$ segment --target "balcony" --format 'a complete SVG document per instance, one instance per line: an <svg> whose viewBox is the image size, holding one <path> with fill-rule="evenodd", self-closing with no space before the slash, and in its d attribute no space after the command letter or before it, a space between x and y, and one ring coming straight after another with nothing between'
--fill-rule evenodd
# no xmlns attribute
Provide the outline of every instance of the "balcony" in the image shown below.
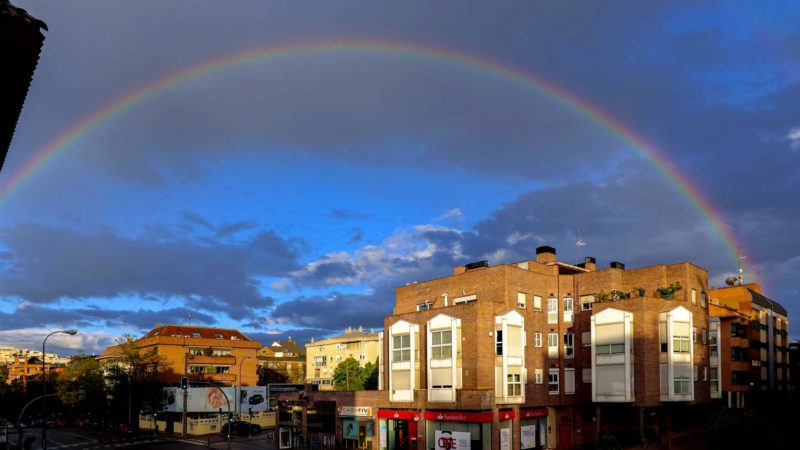
<svg viewBox="0 0 800 450"><path fill-rule="evenodd" d="M216 356L194 355L189 354L187 359L190 363L195 364L225 365L231 366L236 364L236 358L233 356Z"/></svg>
<svg viewBox="0 0 800 450"><path fill-rule="evenodd" d="M192 380L212 381L217 382L236 382L236 375L231 373L212 374L200 373L192 373L187 376Z"/></svg>

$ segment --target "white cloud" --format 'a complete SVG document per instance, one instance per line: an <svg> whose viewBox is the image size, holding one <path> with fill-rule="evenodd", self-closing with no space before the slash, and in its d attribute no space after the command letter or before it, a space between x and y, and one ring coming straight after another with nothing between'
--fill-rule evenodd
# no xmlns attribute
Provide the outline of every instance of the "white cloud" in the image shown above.
<svg viewBox="0 0 800 450"><path fill-rule="evenodd" d="M448 211L437 217L432 221L438 222L450 219L461 220L465 218L464 214L460 208L455 208Z"/></svg>
<svg viewBox="0 0 800 450"><path fill-rule="evenodd" d="M47 341L47 352L53 352L55 347L72 350L76 352L81 351L88 354L97 354L114 343L116 336L102 331L85 331L79 330L78 334L73 336L61 333L52 335ZM40 349L44 338L55 330L49 329L25 328L24 329L4 330L0 331L0 344L21 348Z"/></svg>
<svg viewBox="0 0 800 450"><path fill-rule="evenodd" d="M800 150L800 126L793 128L788 132L785 138L790 142L790 147L795 150Z"/></svg>

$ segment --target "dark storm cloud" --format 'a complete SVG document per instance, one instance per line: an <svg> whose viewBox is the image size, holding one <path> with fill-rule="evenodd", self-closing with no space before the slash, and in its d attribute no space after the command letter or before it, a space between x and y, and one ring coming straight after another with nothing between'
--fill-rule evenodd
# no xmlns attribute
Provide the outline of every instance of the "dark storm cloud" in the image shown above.
<svg viewBox="0 0 800 450"><path fill-rule="evenodd" d="M24 305L9 313L0 313L0 328L4 329L32 328L45 326L51 326L63 328L81 328L102 325L112 328L124 329L134 327L138 330L148 330L154 327L156 323L173 323L182 321L191 315L193 323L211 325L217 322L212 316L183 308L171 308L160 310L145 309L131 310L112 310L95 307L57 308L34 305Z"/></svg>
<svg viewBox="0 0 800 450"><path fill-rule="evenodd" d="M344 208L334 208L329 211L329 216L335 219L340 220L367 220L372 217L370 214Z"/></svg>
<svg viewBox="0 0 800 450"><path fill-rule="evenodd" d="M139 240L107 232L88 235L61 228L33 224L26 224L2 230L0 237L13 256L0 277L0 295L41 303L53 302L61 298L82 299L93 297L150 296L183 298L203 308L224 311L231 315L243 314L245 310L262 308L272 304L272 299L260 294L256 276L280 276L298 268L296 248L271 230L262 231L245 243L233 244L200 245L186 240L167 241Z"/></svg>
<svg viewBox="0 0 800 450"><path fill-rule="evenodd" d="M290 338L302 346L309 342L312 337L316 340L327 337L337 332L328 329L310 328L293 328L285 331L273 330L269 332L253 332L245 331L245 335L251 339L259 342L266 347L275 341L285 341Z"/></svg>
<svg viewBox="0 0 800 450"><path fill-rule="evenodd" d="M362 326L370 328L383 328L383 317L390 314L394 304L394 290L386 289L371 295L333 294L329 297L321 297L317 296L301 297L278 304L269 316L268 322L275 324L284 324L304 328L313 328L334 332L350 326Z"/></svg>

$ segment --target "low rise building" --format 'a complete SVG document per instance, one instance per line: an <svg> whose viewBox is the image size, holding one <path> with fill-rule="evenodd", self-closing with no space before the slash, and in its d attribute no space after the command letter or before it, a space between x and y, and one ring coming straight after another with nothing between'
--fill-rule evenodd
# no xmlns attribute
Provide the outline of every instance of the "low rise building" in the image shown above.
<svg viewBox="0 0 800 450"><path fill-rule="evenodd" d="M374 330L366 331L361 327L356 328L347 328L341 335L317 341L312 338L311 342L306 345L306 383L319 385L319 390L333 390L333 374L339 363L349 358L355 358L363 368L367 363L376 363L380 352L379 335Z"/></svg>
<svg viewBox="0 0 800 450"><path fill-rule="evenodd" d="M222 386L254 386L258 382L256 353L262 347L260 343L253 341L237 330L186 325L165 325L156 327L135 342L138 351L153 352L160 358L160 381L167 384L177 384L184 375L191 380L209 381ZM119 345L110 347L103 351L99 359L105 361L113 360L119 353L121 349Z"/></svg>
<svg viewBox="0 0 800 450"><path fill-rule="evenodd" d="M790 371L789 367L788 314L785 308L775 301L763 295L758 284L745 284L712 290L709 310L710 322L712 397L723 399L730 408L745 408L747 396L753 398L759 392L787 391L789 387Z"/></svg>
<svg viewBox="0 0 800 450"><path fill-rule="evenodd" d="M6 365L8 372L7 384L12 384L17 383L22 389L26 389L28 381L35 380L41 381L43 373L51 374L63 372L66 366L64 363L57 363L45 362L43 366L41 359L36 357L22 358L18 355L16 355L13 362Z"/></svg>
<svg viewBox="0 0 800 450"><path fill-rule="evenodd" d="M294 383L304 383L306 378L306 349L289 337L287 341L273 341L270 345L262 347L257 353L258 364L259 368L263 367L280 372L286 375L287 382Z"/></svg>

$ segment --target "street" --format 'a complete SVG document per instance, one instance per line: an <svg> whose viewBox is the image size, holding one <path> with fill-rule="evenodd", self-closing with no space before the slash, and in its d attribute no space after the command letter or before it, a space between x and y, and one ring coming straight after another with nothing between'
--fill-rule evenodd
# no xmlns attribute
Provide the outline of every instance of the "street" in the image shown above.
<svg viewBox="0 0 800 450"><path fill-rule="evenodd" d="M227 438L217 435L205 437L194 437L183 439L178 436L168 435L160 435L156 437L146 434L135 434L110 436L105 433L74 428L48 428L48 450L55 450L65 449L74 450L93 450L109 448L137 448L142 449L157 448L167 450L176 450L206 448L223 450L227 448ZM252 438L244 437L232 437L231 442L231 449L239 450L262 449L272 449L276 447L274 441L267 439L267 433L262 433ZM28 428L24 429L23 443L28 436L36 439L31 447L32 450L41 449L41 428ZM19 442L17 432L9 433L9 441L15 445Z"/></svg>

